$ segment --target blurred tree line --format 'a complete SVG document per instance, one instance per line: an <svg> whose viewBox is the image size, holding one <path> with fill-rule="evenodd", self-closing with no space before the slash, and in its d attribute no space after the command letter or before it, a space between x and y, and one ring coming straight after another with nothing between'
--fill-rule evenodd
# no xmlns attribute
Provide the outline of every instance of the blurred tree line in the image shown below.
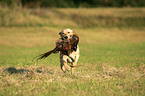
<svg viewBox="0 0 145 96"><path fill-rule="evenodd" d="M85 7L89 8L96 7L145 7L145 0L0 0L0 5L3 6L7 6L14 7L18 6L31 8L42 7L48 7L53 8L51 7L62 8L72 8Z"/></svg>

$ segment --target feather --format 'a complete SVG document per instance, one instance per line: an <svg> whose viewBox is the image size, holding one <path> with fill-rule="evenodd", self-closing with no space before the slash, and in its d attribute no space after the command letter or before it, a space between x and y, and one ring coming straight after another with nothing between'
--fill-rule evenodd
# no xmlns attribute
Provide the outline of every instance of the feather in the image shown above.
<svg viewBox="0 0 145 96"><path fill-rule="evenodd" d="M54 47L54 49L40 55L38 57L37 62L40 58L40 60L49 56L50 54L55 53L56 53L57 50L58 52L58 47L57 45L55 49Z"/></svg>
<svg viewBox="0 0 145 96"><path fill-rule="evenodd" d="M69 54L72 50L76 51L78 42L79 42L79 37L77 35L73 35L73 36L70 40L64 39L66 40L60 40L56 42L56 47L54 49L42 54L38 56L36 57L38 57L37 61L43 59L47 57L53 53L56 53L60 51L64 54L69 56Z"/></svg>

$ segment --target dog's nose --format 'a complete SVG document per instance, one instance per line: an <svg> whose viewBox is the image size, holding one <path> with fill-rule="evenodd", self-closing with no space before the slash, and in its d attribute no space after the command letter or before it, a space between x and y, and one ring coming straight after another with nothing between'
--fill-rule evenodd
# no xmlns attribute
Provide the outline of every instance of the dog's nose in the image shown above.
<svg viewBox="0 0 145 96"><path fill-rule="evenodd" d="M63 37L66 39L69 37L67 36Z"/></svg>

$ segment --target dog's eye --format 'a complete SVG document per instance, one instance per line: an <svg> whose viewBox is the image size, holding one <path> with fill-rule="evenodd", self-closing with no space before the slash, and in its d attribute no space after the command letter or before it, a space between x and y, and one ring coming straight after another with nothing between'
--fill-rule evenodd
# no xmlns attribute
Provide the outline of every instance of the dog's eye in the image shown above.
<svg viewBox="0 0 145 96"><path fill-rule="evenodd" d="M69 36L72 37L72 35Z"/></svg>
<svg viewBox="0 0 145 96"><path fill-rule="evenodd" d="M70 33L69 31L68 33Z"/></svg>

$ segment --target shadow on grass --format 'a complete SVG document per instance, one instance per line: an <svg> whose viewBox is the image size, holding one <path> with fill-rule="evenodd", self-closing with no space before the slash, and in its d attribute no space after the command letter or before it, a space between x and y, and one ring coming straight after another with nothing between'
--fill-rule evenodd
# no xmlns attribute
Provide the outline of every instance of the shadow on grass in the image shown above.
<svg viewBox="0 0 145 96"><path fill-rule="evenodd" d="M17 73L21 74L31 72L31 70L23 69L17 69L14 67L10 67L6 68L3 72L7 72L11 74L19 74ZM38 73L43 73L43 71L38 69L35 71ZM47 73L52 74L54 74L52 72L48 71L47 72Z"/></svg>
<svg viewBox="0 0 145 96"><path fill-rule="evenodd" d="M5 69L4 72L6 72L6 71L11 74L21 73L20 74L27 72L30 72L30 70L22 69L17 69L14 67L9 67Z"/></svg>

